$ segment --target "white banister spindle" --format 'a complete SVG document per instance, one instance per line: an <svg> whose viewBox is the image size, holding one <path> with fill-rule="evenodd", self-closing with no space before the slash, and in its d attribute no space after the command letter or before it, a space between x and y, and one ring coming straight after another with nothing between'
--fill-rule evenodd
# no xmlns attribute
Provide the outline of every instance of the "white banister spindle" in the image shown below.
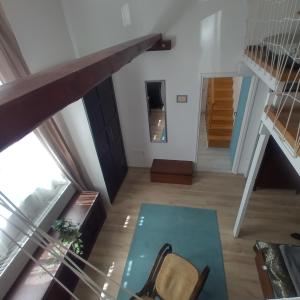
<svg viewBox="0 0 300 300"><path fill-rule="evenodd" d="M39 228L26 216L22 213L18 207L0 191L0 206L4 208L11 213L20 224L15 223L9 218L0 213L0 218L5 220L16 230L21 233L26 237L34 244L50 254L56 259L70 270L95 294L98 299L115 299L115 297L111 295L102 287L96 282L69 257L66 254L67 252L72 256L85 264L85 266L90 268L102 277L107 282L111 282L128 295L128 298L133 297L142 300L142 299L127 289L122 287L121 285L105 273L72 251L58 240L55 239ZM37 264L63 288L75 299L80 299L58 280L48 269L46 264L35 259L11 234L0 228L0 232L25 254L29 258Z"/></svg>
<svg viewBox="0 0 300 300"><path fill-rule="evenodd" d="M243 223L248 205L251 197L256 178L262 161L267 144L269 137L269 132L262 126L261 126L259 138L257 144L252 162L247 179L242 198L234 227L233 232L234 237L236 238L239 236L242 223Z"/></svg>
<svg viewBox="0 0 300 300"><path fill-rule="evenodd" d="M262 80L266 82L276 95L275 100L272 104L265 103L272 106L272 111L275 111L274 128L281 138L286 142L284 145L293 156L297 156L299 151L299 132L298 128L300 125L300 95L299 91L300 87L300 16L298 12L300 11L300 0L257 0L256 13L253 13L248 21L246 40L246 57L249 56L246 61L252 70L257 73ZM270 111L270 107L268 107L266 117ZM298 120L299 124L295 124Z"/></svg>

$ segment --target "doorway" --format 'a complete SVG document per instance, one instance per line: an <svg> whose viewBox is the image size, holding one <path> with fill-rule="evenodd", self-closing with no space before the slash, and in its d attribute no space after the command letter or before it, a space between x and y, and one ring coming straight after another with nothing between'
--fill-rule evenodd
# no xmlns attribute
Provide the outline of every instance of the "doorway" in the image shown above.
<svg viewBox="0 0 300 300"><path fill-rule="evenodd" d="M245 104L242 108L239 102L246 102L249 90L249 85L245 88L243 84L245 78L241 77L203 77L202 85L201 102L200 124L198 142L197 165L197 170L202 171L227 172L231 172L235 149L236 142L239 138L239 130L235 127L239 127L244 114ZM239 115L237 119L237 111Z"/></svg>

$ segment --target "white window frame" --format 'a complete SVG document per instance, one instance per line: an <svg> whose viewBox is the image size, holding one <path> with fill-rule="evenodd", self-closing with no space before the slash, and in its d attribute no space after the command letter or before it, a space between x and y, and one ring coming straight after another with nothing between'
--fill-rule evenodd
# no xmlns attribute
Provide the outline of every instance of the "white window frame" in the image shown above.
<svg viewBox="0 0 300 300"><path fill-rule="evenodd" d="M57 193L50 203L45 211L37 221L36 226L45 231L49 231L54 222L61 214L76 192L75 185L69 182ZM20 250L18 250L4 270L0 276L0 299L2 299L7 293L22 271L27 263L29 262L30 258ZM20 243L26 251L32 254L37 250L38 246L34 243L28 238L24 237L23 241L20 241Z"/></svg>
<svg viewBox="0 0 300 300"><path fill-rule="evenodd" d="M69 183L62 192L53 199L53 204L49 211L42 218L39 224L39 228L45 231L48 231L53 223L60 215L75 193L76 189L73 184ZM29 260L29 259L22 251L18 251L16 255L8 265L2 274L0 278L0 299L2 299L8 291L15 281ZM27 239L24 244L24 249L32 254L36 251L37 245L30 241L30 239Z"/></svg>

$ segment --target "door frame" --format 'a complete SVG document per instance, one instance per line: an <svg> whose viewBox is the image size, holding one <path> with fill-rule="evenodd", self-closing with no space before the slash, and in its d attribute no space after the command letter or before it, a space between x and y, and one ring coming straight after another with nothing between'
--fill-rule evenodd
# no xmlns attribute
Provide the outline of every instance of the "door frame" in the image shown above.
<svg viewBox="0 0 300 300"><path fill-rule="evenodd" d="M197 127L197 141L196 146L195 161L194 159L196 166L198 162L198 156L200 141L200 132L201 120L200 120L202 108L203 86L203 82L204 78L209 78L228 77L238 77L242 76L237 73L239 72L220 72L216 73L201 73L200 76L200 82L199 105L197 121L198 122Z"/></svg>
<svg viewBox="0 0 300 300"><path fill-rule="evenodd" d="M239 167L242 154L242 150L243 150L250 119L251 112L253 107L256 93L259 81L258 77L254 75L253 74L251 81L249 90L246 104L242 122L240 132L233 163L232 166L232 173L237 175Z"/></svg>
<svg viewBox="0 0 300 300"><path fill-rule="evenodd" d="M250 119L250 113L251 113L259 80L258 77L251 73L252 78L250 86L242 124L241 130L239 135L239 139L231 172L237 175L244 144L249 123ZM195 163L197 166L198 160L198 156L200 141L200 129L202 104L203 88L202 90L204 77L205 78L231 77L244 77L248 75L242 75L237 72L225 72L221 73L202 73L200 76L200 93L199 104L198 117L197 140L195 158Z"/></svg>

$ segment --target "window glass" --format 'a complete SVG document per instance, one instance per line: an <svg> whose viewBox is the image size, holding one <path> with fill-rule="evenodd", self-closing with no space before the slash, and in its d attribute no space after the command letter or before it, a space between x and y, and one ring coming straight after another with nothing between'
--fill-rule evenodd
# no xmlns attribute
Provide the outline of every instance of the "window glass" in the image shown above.
<svg viewBox="0 0 300 300"><path fill-rule="evenodd" d="M45 218L52 207L70 183L64 176L52 157L33 132L0 153L0 189L1 193L10 200L28 217L37 225ZM24 224L13 214L1 205L0 206L0 228L19 241L23 243L27 240L10 222L24 228ZM11 260L12 260L18 249L13 243L0 232L0 275ZM6 217L11 222L6 221L2 216Z"/></svg>

